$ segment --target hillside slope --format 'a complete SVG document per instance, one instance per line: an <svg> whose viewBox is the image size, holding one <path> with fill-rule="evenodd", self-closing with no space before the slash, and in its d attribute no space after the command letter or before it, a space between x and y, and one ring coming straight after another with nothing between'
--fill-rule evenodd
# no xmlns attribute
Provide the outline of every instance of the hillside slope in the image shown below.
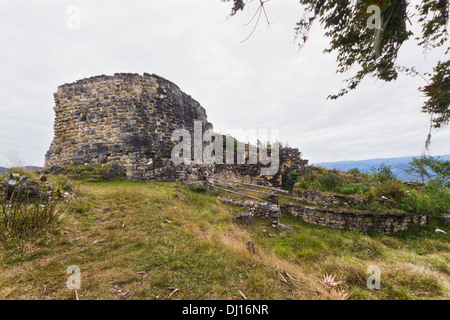
<svg viewBox="0 0 450 320"><path fill-rule="evenodd" d="M371 235L355 231L344 231L310 225L288 216L283 217L283 222L293 226L295 231L291 233L272 229L268 220L257 219L249 226L235 224L233 217L244 208L221 203L214 195L203 192L197 193L178 183L148 183L124 181L95 183L74 182L77 193L76 198L60 207L60 224L52 233L34 240L12 243L0 248L0 299L75 299L74 291L66 288L67 266L76 265L81 268L82 282L78 294L81 299L215 299L257 299L338 299L342 298L359 299L449 299L450 251L449 235L435 234L433 228L408 231L395 236ZM366 287L367 267L375 264L382 269L382 290L371 290ZM330 291L319 281L327 274L336 274L338 280L345 281L336 291ZM255 253L248 249L248 240L254 244Z"/></svg>

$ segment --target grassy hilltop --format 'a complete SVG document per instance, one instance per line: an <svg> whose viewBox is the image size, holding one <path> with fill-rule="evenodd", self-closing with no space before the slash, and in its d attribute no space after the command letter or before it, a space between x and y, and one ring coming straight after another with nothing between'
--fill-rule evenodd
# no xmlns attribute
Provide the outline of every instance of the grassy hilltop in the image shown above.
<svg viewBox="0 0 450 320"><path fill-rule="evenodd" d="M242 299L381 299L450 299L450 228L443 228L448 234L436 233L434 224L391 235L385 235L332 229L307 224L294 217L283 215L283 222L294 227L294 233L272 229L269 220L257 219L249 226L238 224L232 219L245 208L222 203L215 194L194 191L182 183L152 182L135 182L116 179L108 182L96 181L91 175L70 182L76 190L74 198L69 197L57 204L57 221L44 232L22 238L7 238L0 247L0 299L75 299L74 291L66 288L67 266L76 265L81 268L81 288L77 293L80 299ZM366 287L367 267L376 264L381 270L381 290L371 290ZM323 285L326 275L336 275L334 281L329 280L332 290ZM67 177L48 177L51 183L65 182ZM250 240L253 244L254 252L247 247Z"/></svg>

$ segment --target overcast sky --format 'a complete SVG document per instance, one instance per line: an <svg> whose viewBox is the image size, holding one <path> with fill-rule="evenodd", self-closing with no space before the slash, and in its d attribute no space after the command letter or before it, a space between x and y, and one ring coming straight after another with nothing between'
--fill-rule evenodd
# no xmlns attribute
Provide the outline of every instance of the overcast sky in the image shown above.
<svg viewBox="0 0 450 320"><path fill-rule="evenodd" d="M95 75L123 72L140 73L155 73L175 83L185 92L201 103L216 131L224 132L228 129L279 129L281 141L298 148L311 163L333 161L416 155L421 153L428 130L428 116L419 112L424 99L417 89L425 84L422 79L400 75L398 81L389 83L367 79L357 90L338 100L325 100L329 94L337 93L343 86L342 80L351 75L336 75L336 56L322 53L328 43L317 23L312 30L306 46L299 52L294 40L294 26L303 14L301 8L295 0L273 0L265 5L271 22L269 27L262 21L250 39L241 43L251 32L253 25L244 26L250 19L256 6L226 21L232 5L218 0L140 0L128 1L106 0L85 1L39 0L0 0L0 7L0 158L5 158L8 150L16 152L29 164L42 166L53 136L54 107L53 94L59 85ZM415 66L421 72L431 71L437 60L448 60L442 51L425 55L413 41L402 48L398 62L408 66ZM446 127L434 133L430 150L433 155L450 153L450 128ZM79 29L68 29L67 22L71 16L67 11L71 4L80 7L81 24Z"/></svg>

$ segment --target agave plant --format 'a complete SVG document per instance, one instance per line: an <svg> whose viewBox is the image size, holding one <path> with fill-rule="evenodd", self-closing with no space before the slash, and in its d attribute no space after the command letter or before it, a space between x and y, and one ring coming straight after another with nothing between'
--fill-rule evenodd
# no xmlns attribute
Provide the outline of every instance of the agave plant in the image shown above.
<svg viewBox="0 0 450 320"><path fill-rule="evenodd" d="M349 298L350 294L345 290L339 287L340 284L344 283L344 281L338 280L336 280L337 276L338 275L326 274L320 279L316 278L324 285L328 292L329 292L334 296L340 299L341 300L345 300Z"/></svg>
<svg viewBox="0 0 450 320"><path fill-rule="evenodd" d="M325 274L322 279L318 279L325 287L326 288L330 290L337 287L339 285L343 283L343 281L336 281L336 279L337 275Z"/></svg>

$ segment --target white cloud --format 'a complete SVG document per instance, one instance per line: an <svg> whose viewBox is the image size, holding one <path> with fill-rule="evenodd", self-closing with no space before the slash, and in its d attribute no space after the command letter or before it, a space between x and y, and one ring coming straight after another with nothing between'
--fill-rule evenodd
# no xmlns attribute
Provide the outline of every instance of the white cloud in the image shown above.
<svg viewBox="0 0 450 320"><path fill-rule="evenodd" d="M31 164L42 165L53 135L53 94L59 85L99 74L112 74L118 72L155 73L174 82L206 108L209 119L218 131L236 128L280 128L281 139L298 148L311 162L412 155L420 153L427 131L428 121L427 116L419 112L423 99L417 89L422 84L421 79L402 76L398 81L386 84L368 79L355 91L336 101L325 100L328 94L336 93L342 86L343 75L335 75L335 56L320 54L327 45L318 24L313 28L308 43L299 53L293 41L295 23L301 16L301 9L297 2L273 1L266 4L271 24L269 29L262 22L248 41L240 43L252 31L252 25L244 27L251 17L251 9L226 21L231 5L217 0L161 0L124 2L116 0L78 1L46 1L3 0L0 6L0 34L2 70L0 74L0 113L2 121L0 128L0 153L15 149ZM428 71L442 53L430 54L424 59L420 48L409 43L401 52L399 61L407 65L415 65L422 71ZM450 131L446 127L433 135L431 150L434 154L450 153ZM68 5L78 5L81 9L81 30L69 30L66 26Z"/></svg>

